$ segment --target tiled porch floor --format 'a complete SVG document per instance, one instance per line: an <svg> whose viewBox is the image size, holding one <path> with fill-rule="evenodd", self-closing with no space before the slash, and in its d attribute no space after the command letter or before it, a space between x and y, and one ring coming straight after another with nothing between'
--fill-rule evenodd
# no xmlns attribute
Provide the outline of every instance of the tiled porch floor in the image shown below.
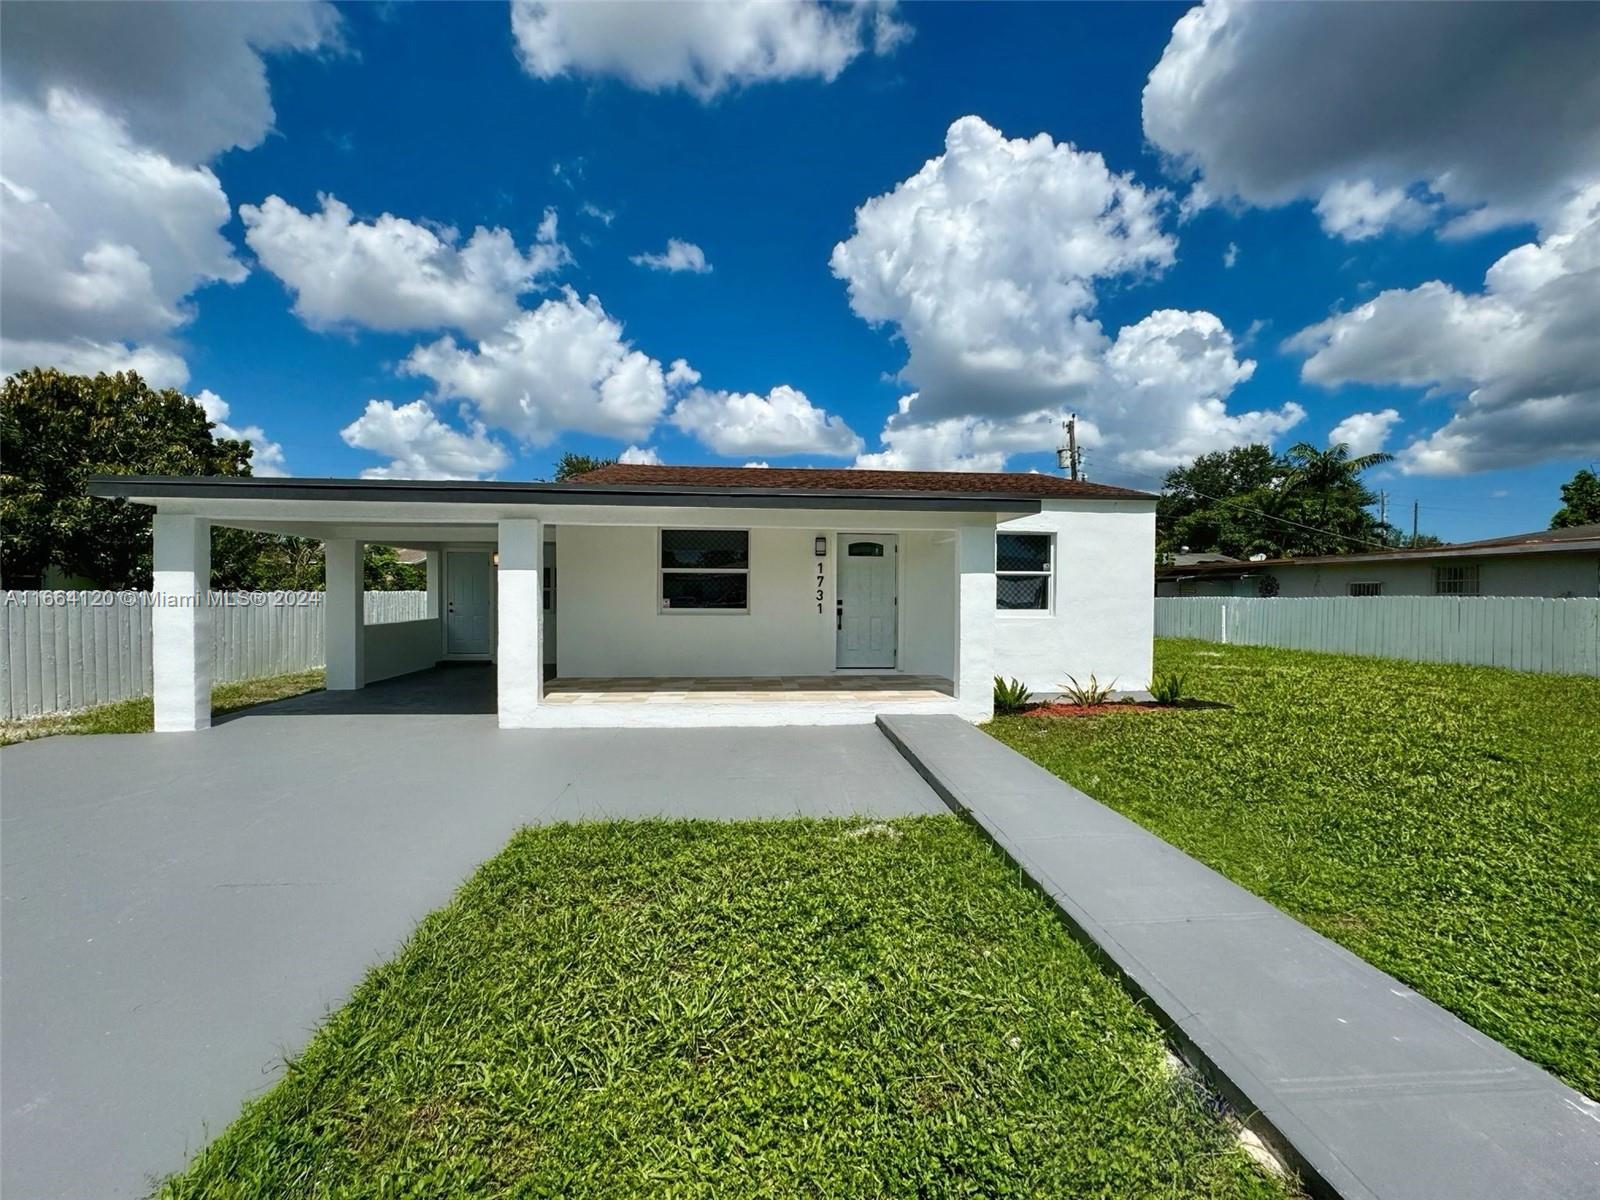
<svg viewBox="0 0 1600 1200"><path fill-rule="evenodd" d="M575 705L646 702L656 704L723 702L886 701L949 700L954 694L952 681L940 677L912 675L851 675L824 676L556 678L547 682L542 703L553 705Z"/></svg>

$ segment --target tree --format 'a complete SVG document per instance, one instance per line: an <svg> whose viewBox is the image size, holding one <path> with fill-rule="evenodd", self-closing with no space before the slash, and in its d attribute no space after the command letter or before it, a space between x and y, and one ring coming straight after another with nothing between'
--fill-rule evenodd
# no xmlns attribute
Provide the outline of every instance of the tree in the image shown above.
<svg viewBox="0 0 1600 1200"><path fill-rule="evenodd" d="M1560 493L1563 504L1550 521L1550 529L1568 528L1600 522L1600 477L1592 468L1579 469L1570 482L1561 486Z"/></svg>
<svg viewBox="0 0 1600 1200"><path fill-rule="evenodd" d="M1393 461L1393 454L1375 453L1352 457L1347 444L1339 443L1324 450L1304 441L1290 448L1284 458L1289 468L1282 485L1283 492L1298 502L1293 505L1302 528L1301 539L1309 547L1301 553L1335 554L1372 546L1382 541L1383 528L1368 510L1379 499L1359 478L1365 471Z"/></svg>
<svg viewBox="0 0 1600 1200"><path fill-rule="evenodd" d="M423 565L401 562L394 547L376 545L366 545L364 557L364 586L367 591L418 591L426 589L426 569Z"/></svg>
<svg viewBox="0 0 1600 1200"><path fill-rule="evenodd" d="M1190 466L1175 468L1166 475L1157 509L1158 544L1164 553L1180 552L1185 545L1193 550L1245 557L1254 553L1281 554L1283 550L1282 527L1270 519L1279 503L1276 491L1287 468L1266 445L1254 444L1201 455Z"/></svg>
<svg viewBox="0 0 1600 1200"><path fill-rule="evenodd" d="M616 464L618 460L609 458L600 458L568 451L561 455L556 465L554 477L554 482L561 482L581 474Z"/></svg>
<svg viewBox="0 0 1600 1200"><path fill-rule="evenodd" d="M204 411L192 399L173 389L153 390L134 372L90 377L34 368L7 378L0 393L0 442L5 448L0 472L0 571L8 587L38 586L52 565L108 588L146 588L150 586L151 510L125 502L93 499L87 495L87 479L92 474L249 475L251 448L247 442L215 437Z"/></svg>
<svg viewBox="0 0 1600 1200"><path fill-rule="evenodd" d="M1258 553L1274 557L1351 552L1383 543L1385 530L1367 509L1378 499L1361 481L1361 473L1391 459L1382 454L1351 457L1345 444L1324 449L1302 442L1280 457L1259 443L1203 455L1192 464L1169 471L1157 509L1158 548L1164 555L1188 549L1245 558Z"/></svg>

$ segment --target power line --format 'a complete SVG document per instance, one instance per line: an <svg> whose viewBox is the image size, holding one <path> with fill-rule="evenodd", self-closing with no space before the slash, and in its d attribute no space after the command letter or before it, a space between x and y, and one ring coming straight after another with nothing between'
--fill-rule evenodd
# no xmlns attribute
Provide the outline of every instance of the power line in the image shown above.
<svg viewBox="0 0 1600 1200"><path fill-rule="evenodd" d="M1299 522L1247 506L1237 499L1212 495L1190 487L1190 491L1203 498L1218 503L1231 505L1264 518L1304 530L1381 549L1395 549L1388 544ZM1099 473L1107 473L1136 481L1136 476L1112 469L1108 471L1102 468Z"/></svg>

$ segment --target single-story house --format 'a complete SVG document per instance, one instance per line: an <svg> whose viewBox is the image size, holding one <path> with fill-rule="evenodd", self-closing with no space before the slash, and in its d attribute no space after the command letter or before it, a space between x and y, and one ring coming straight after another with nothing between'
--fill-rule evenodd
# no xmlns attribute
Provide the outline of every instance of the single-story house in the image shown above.
<svg viewBox="0 0 1600 1200"><path fill-rule="evenodd" d="M1279 596L1289 598L1325 596L1491 596L1586 597L1600 596L1600 523L1410 550L1248 561L1165 563L1156 567L1157 596Z"/></svg>
<svg viewBox="0 0 1600 1200"><path fill-rule="evenodd" d="M326 673L328 689L351 689L447 661L494 662L501 727L818 724L870 721L881 711L953 712L976 722L991 717L993 676L1016 676L1037 692L1056 692L1069 674L1142 690L1151 676L1155 497L1142 492L1045 475L614 465L557 483L256 478L96 477L90 494L154 506L153 662L157 729L190 731L209 724L209 614L205 605L211 527L225 526L321 539L326 546ZM363 625L362 546L368 543L411 547L427 552L429 608L422 621Z"/></svg>

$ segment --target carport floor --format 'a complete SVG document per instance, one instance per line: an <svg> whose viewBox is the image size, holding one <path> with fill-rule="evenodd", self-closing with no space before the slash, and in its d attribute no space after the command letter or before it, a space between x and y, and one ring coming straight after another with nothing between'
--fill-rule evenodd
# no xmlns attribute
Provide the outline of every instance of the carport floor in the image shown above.
<svg viewBox="0 0 1600 1200"><path fill-rule="evenodd" d="M349 693L321 693L251 710L202 733L53 738L1 750L0 1036L4 1044L1 1190L7 1198L139 1196L230 1121L243 1101L274 1082L282 1056L298 1051L317 1022L522 824L645 817L732 819L942 813L948 809L872 726L764 729L499 731L492 716L492 672L457 667Z"/></svg>

